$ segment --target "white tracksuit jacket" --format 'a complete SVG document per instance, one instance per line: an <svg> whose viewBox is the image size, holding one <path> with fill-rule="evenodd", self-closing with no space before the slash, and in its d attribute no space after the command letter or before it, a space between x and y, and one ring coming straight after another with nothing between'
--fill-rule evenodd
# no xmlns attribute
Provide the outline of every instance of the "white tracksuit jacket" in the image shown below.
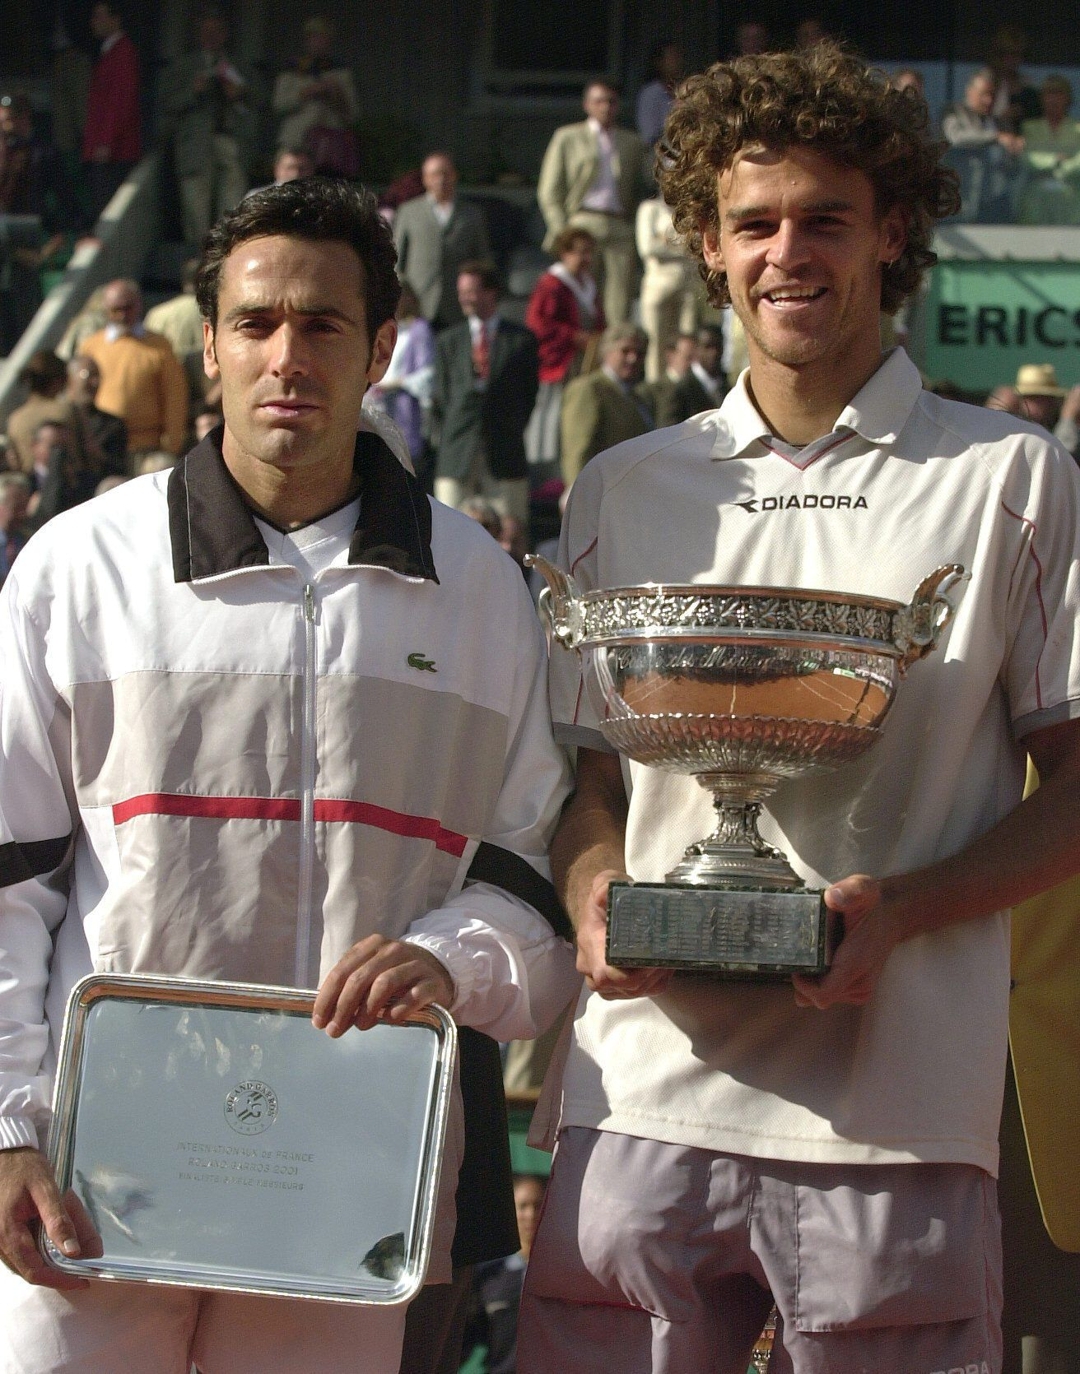
<svg viewBox="0 0 1080 1374"><path fill-rule="evenodd" d="M455 1019L499 1039L530 1036L546 1026L576 991L572 950L554 927L544 852L569 783L566 765L549 732L543 639L520 572L477 524L427 499L381 437L361 431L356 444L362 512L348 552L306 585L292 565L271 565L265 545L211 438L171 471L139 479L56 518L29 542L0 594L0 1148L38 1142L48 1117L56 1044L69 988L87 972L140 972L313 987L354 942L372 932L418 941L444 961L456 982Z"/></svg>

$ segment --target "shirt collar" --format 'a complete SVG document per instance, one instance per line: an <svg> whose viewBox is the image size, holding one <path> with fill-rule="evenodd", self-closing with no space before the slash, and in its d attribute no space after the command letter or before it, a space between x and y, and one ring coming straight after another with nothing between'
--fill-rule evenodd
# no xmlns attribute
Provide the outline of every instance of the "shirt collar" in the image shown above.
<svg viewBox="0 0 1080 1374"><path fill-rule="evenodd" d="M123 336L127 335L140 340L146 335L147 331L143 322L139 321L129 328L115 323L108 323L105 328L105 335L107 342L114 343Z"/></svg>
<svg viewBox="0 0 1080 1374"><path fill-rule="evenodd" d="M174 582L192 582L244 569L269 566L269 552L241 490L229 472L220 453L220 428L201 442L174 467L168 479L169 522ZM359 517L349 546L348 565L384 568L405 577L438 582L431 547L431 506L418 482L379 434L366 428L357 434L354 463L361 484Z"/></svg>
<svg viewBox="0 0 1080 1374"><path fill-rule="evenodd" d="M887 354L879 367L837 418L833 432L857 433L868 442L881 446L894 443L908 420L922 390L920 374L903 349L895 348ZM771 431L751 399L747 386L750 372L744 371L721 405L712 458L723 459L739 457L754 443L772 439Z"/></svg>
<svg viewBox="0 0 1080 1374"><path fill-rule="evenodd" d="M119 42L123 35L123 30L118 30L105 38L102 42L100 52L100 56L107 54L115 44Z"/></svg>

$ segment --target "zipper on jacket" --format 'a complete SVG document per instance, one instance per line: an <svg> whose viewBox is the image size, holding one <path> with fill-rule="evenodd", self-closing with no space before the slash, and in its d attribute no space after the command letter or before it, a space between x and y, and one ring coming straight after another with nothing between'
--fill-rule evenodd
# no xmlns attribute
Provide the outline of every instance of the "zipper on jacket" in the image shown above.
<svg viewBox="0 0 1080 1374"><path fill-rule="evenodd" d="M304 650L301 754L301 834L295 964L295 985L299 988L312 987L310 965L310 945L313 925L312 896L315 850L314 803L316 761L316 692L317 670L316 607L313 587L306 582L303 589Z"/></svg>

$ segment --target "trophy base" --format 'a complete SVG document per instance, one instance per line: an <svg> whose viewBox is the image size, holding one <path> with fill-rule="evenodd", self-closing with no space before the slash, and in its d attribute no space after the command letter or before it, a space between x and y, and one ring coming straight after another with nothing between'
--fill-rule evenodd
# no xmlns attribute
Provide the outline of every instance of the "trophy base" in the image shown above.
<svg viewBox="0 0 1080 1374"><path fill-rule="evenodd" d="M607 962L614 967L654 967L713 974L725 979L770 982L787 982L793 973L813 975L827 971L840 935L840 919L825 907L822 891L805 889L793 891L750 887L717 887L614 883L609 886L608 909Z"/></svg>

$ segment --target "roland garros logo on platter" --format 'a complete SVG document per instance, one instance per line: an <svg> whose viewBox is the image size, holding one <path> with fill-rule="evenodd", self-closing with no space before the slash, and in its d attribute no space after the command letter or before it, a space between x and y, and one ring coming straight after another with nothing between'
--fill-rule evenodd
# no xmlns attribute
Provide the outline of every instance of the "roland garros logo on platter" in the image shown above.
<svg viewBox="0 0 1080 1374"><path fill-rule="evenodd" d="M230 1127L238 1133L247 1136L259 1134L267 1130L274 1122L278 1113L278 1101L275 1093L267 1084L257 1081L245 1081L233 1088L226 1097L224 1109L225 1118Z"/></svg>

